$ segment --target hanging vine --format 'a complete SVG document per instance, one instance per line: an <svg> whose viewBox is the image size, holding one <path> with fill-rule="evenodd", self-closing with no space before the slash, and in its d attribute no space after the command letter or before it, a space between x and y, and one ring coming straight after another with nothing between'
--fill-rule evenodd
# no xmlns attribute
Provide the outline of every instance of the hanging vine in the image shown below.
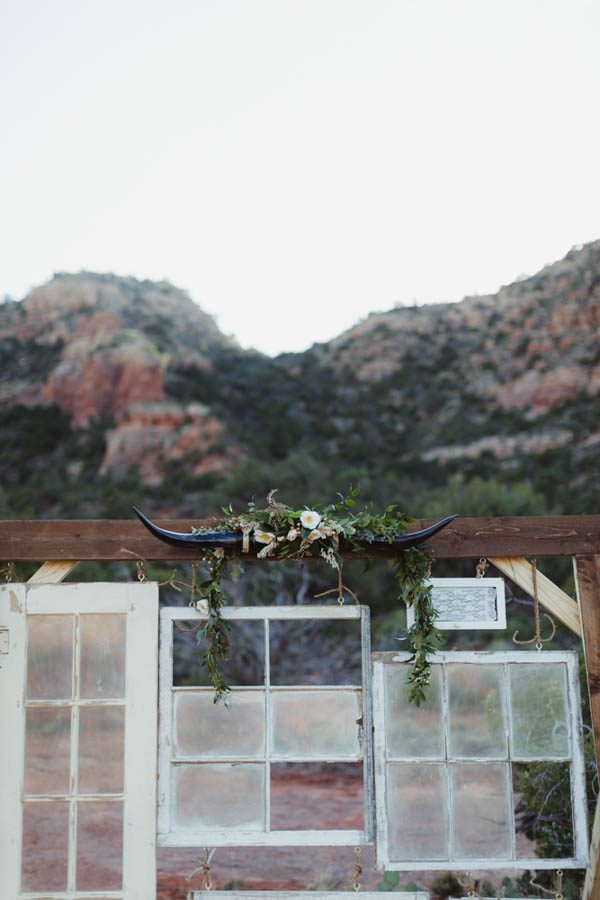
<svg viewBox="0 0 600 900"><path fill-rule="evenodd" d="M223 517L204 528L192 529L194 535L219 530L240 530L244 537L244 549L249 548L250 538L261 546L256 557L298 560L313 557L322 559L336 571L338 578L338 598L343 603L342 558L340 547L363 553L365 548L357 542L392 541L412 520L390 504L383 513L375 513L370 507L355 510L359 489L354 487L346 496L340 495L338 501L319 509L296 509L276 500L274 490L269 493L266 507L260 508L250 501L246 514L236 515L231 507L223 509ZM442 640L435 627L436 614L431 600L431 587L428 583L430 562L425 550L413 547L398 554L393 564L400 602L415 609L414 623L406 634L413 667L408 679L409 699L418 706L425 700L430 678L429 655L435 652ZM221 670L229 655L229 626L221 614L225 600L222 583L226 575L228 558L224 549L205 552L204 560L209 564L209 577L198 586L203 599L198 606L207 616L207 622L197 638L205 644L203 660L215 692L215 702L228 700L230 689Z"/></svg>

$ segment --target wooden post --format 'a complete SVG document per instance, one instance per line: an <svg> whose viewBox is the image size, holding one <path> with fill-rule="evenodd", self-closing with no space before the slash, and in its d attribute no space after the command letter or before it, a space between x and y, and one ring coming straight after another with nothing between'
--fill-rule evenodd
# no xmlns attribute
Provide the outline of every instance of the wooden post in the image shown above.
<svg viewBox="0 0 600 900"><path fill-rule="evenodd" d="M586 663L592 720L597 763L600 759L600 555L586 555L575 557L575 578L583 629L583 639ZM590 850L590 864L587 871L582 900L600 900L600 812L597 806Z"/></svg>

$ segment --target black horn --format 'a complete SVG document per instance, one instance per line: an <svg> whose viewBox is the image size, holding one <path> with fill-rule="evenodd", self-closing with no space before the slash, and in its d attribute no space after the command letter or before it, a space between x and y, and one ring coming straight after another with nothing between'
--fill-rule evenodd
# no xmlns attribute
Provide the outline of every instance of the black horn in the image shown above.
<svg viewBox="0 0 600 900"><path fill-rule="evenodd" d="M156 537L166 543L176 546L194 546L199 549L220 547L227 548L234 548L243 545L243 537L240 531L220 531L195 534L175 532L160 528L144 515L138 508L134 506L134 511L144 526ZM374 542L380 546L385 542L395 549L404 550L419 545L440 531L458 516L454 514L441 520L433 525L419 531L400 534L395 537L393 541L385 541L378 539L372 542L362 541L358 538L358 542L367 547ZM255 544L251 539L250 544Z"/></svg>

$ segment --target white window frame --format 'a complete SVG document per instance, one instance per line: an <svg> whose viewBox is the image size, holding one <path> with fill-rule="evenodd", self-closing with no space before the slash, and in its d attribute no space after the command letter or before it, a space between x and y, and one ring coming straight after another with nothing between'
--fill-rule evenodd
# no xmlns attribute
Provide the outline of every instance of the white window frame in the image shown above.
<svg viewBox="0 0 600 900"><path fill-rule="evenodd" d="M466 618L462 620L445 619L441 613L435 622L435 627L439 630L506 630L506 611L505 586L503 578L478 578L432 578L428 582L432 587L432 600L434 608L436 607L436 594L445 589L449 589L463 595L482 588L493 588L496 592L496 617L487 619L472 619ZM409 606L407 610L407 627L411 627L415 620L415 611L413 606Z"/></svg>
<svg viewBox="0 0 600 900"><path fill-rule="evenodd" d="M156 740L158 601L158 586L154 583L132 583L114 583L33 585L11 584L0 587L0 626L9 629L9 653L0 655L0 716L11 739L0 741L0 816L3 838L0 842L0 871L2 875L2 891L15 900L84 900L91 898L123 900L154 900L156 893L155 823L156 799ZM115 891L88 891L75 888L77 848L77 782L79 709L92 705L124 706L125 711L124 792L119 794L84 794L85 802L123 799L123 888ZM70 793L34 796L40 800L62 801L69 804L68 861L68 886L66 891L21 891L24 762L26 708L71 708L70 770L72 778ZM122 700L90 701L79 698L77 679L71 700L26 700L26 690L28 618L37 615L74 615L76 620L73 647L73 673L79 670L79 615L95 613L126 615L125 695Z"/></svg>
<svg viewBox="0 0 600 900"><path fill-rule="evenodd" d="M522 869L543 869L586 868L589 860L586 793L577 651L544 651L536 652L508 651L462 652L438 652L430 658L432 665L441 665L444 669L444 680L442 692L443 725L446 751L445 760L421 760L425 766L428 762L445 765L448 772L452 759L448 754L448 739L449 721L445 669L450 664L491 665L504 666L504 690L508 744L507 757L510 773L513 763L554 762L569 762L570 776L574 855L564 859L521 858L516 856L514 810L511 803L512 841L512 858L496 859L459 859L396 861L390 859L388 840L388 824L386 779L387 765L384 670L391 664L405 665L408 669L410 654L381 653L373 654L373 682L374 746L377 828L377 867L392 871L427 870L464 870L517 868ZM564 757L546 757L524 758L512 753L512 738L510 692L507 667L511 664L525 664L564 663L566 670L570 754ZM480 763L496 761L488 758L456 758L457 761ZM447 814L451 817L451 793L447 785ZM406 757L407 762L420 762Z"/></svg>
<svg viewBox="0 0 600 900"><path fill-rule="evenodd" d="M158 845L178 847L197 846L350 846L372 844L374 832L374 811L372 769L372 735L370 641L369 607L356 606L301 606L227 607L222 610L223 618L229 621L263 621L265 625L265 665L264 686L234 688L231 713L235 715L235 691L267 691L266 726L267 744L263 761L266 768L266 822L270 816L270 735L270 692L279 690L344 691L354 690L362 696L362 744L364 811L364 830L338 829L252 831L175 829L173 811L172 768L177 761L174 755L173 695L177 691L213 692L211 687L173 687L173 622L206 622L206 616L189 607L165 607L160 612L159 711L158 841ZM354 620L360 622L361 640L362 685L356 687L340 685L271 686L269 660L269 622L282 620ZM312 757L304 761L317 762L321 761ZM181 758L180 763L190 763L189 759ZM352 757L352 761L360 761L361 757ZM217 757L210 764L220 762ZM302 761L298 758L285 761ZM227 762L235 761L227 756Z"/></svg>
<svg viewBox="0 0 600 900"><path fill-rule="evenodd" d="M187 900L348 900L348 891L252 891L243 889L234 891L213 891L199 890L190 892ZM430 894L424 891L390 891L385 893L387 900L430 900ZM381 900L381 892L360 890L360 900Z"/></svg>

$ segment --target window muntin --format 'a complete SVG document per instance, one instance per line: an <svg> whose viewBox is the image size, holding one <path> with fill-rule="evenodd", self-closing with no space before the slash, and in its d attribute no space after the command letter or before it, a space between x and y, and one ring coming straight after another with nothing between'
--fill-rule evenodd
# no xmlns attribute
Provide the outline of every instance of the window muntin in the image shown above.
<svg viewBox="0 0 600 900"><path fill-rule="evenodd" d="M213 702L213 688L199 684L183 685L181 675L173 676L174 630L178 621L202 623L205 617L190 608L168 608L161 611L159 779L158 841L161 845L179 846L255 844L351 845L372 839L370 668L369 612L367 607L291 607L226 608L224 614L233 627L250 623L261 628L261 665L252 667L254 681L232 689L231 709ZM361 821L351 814L341 824L315 821L314 827L289 826L280 813L278 799L282 779L300 774L311 790L318 788L317 768L325 768L334 778L344 764L350 772L361 766L363 797ZM359 675L344 682L337 671L332 685L310 666L296 660L291 667L275 653L273 641L289 623L292 642L296 646L296 626L302 623L336 623L355 628L360 655Z"/></svg>
<svg viewBox="0 0 600 900"><path fill-rule="evenodd" d="M587 828L577 656L575 652L437 653L433 659L430 698L419 708L407 701L408 654L374 654L374 697L378 865L389 870L502 868L512 863L520 868L584 867L587 863ZM542 859L524 855L516 835L513 778L519 766L536 761L565 766L570 782L574 843L573 856L563 859Z"/></svg>

